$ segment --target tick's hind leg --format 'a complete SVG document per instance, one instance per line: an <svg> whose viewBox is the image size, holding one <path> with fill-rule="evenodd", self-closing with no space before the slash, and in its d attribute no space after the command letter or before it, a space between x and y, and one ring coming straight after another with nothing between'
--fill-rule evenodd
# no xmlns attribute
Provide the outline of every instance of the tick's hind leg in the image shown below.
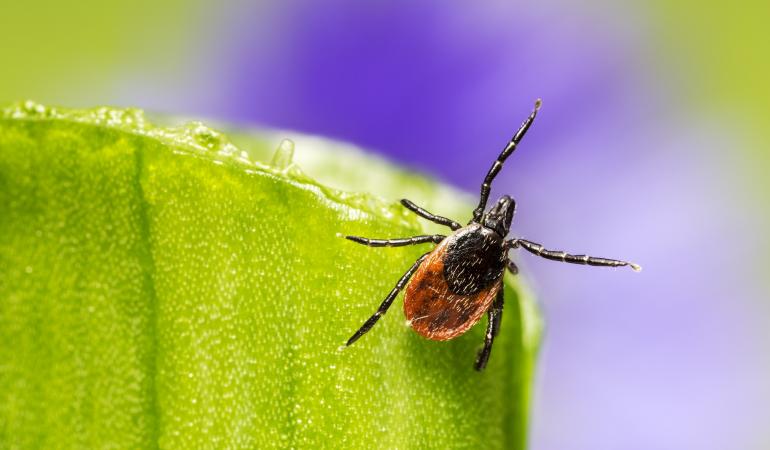
<svg viewBox="0 0 770 450"><path fill-rule="evenodd" d="M513 239L509 244L511 248L522 247L529 252L550 260L586 265L615 267L628 266L637 272L642 269L639 265L629 262L611 259L594 257L585 255L575 255L560 251L547 250L540 244L521 239Z"/></svg>
<svg viewBox="0 0 770 450"><path fill-rule="evenodd" d="M477 358L475 364L475 369L479 371L483 370L486 366L490 355L493 342L499 331L500 325L502 318L502 313L504 300L503 287L501 287L494 302L488 311L488 325L485 337L484 347L478 352Z"/></svg>
<svg viewBox="0 0 770 450"><path fill-rule="evenodd" d="M459 223L445 217L435 215L420 207L415 204L407 199L402 199L401 202L403 206L404 206L418 215L426 219L438 224L447 226L451 228L452 230L456 230L462 227Z"/></svg>
<svg viewBox="0 0 770 450"><path fill-rule="evenodd" d="M447 236L441 235L422 235L408 238L386 239L373 239L355 236L345 236L346 239L371 247L384 247L388 246L390 247L405 246L431 242L439 244Z"/></svg>
<svg viewBox="0 0 770 450"><path fill-rule="evenodd" d="M399 280L396 285L386 297L378 309L360 328L347 342L345 346L349 346L355 342L373 327L380 317L385 314L398 294L403 288L420 265L430 252L429 252L422 255Z"/></svg>

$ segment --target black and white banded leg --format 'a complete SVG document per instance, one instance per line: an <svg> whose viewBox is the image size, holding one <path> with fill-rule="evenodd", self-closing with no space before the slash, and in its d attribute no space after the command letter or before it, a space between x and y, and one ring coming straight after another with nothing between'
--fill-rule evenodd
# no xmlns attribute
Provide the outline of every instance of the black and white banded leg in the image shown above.
<svg viewBox="0 0 770 450"><path fill-rule="evenodd" d="M381 304L377 311L363 324L347 342L345 346L350 346L366 333L374 326L381 316L385 314L398 294L404 287L423 261L430 253L430 252L424 254L407 270Z"/></svg>
<svg viewBox="0 0 770 450"><path fill-rule="evenodd" d="M635 271L640 271L642 267L633 263L624 261L590 256L586 255L575 255L560 251L547 250L540 244L521 239L515 239L509 242L512 249L519 246L536 255L551 260L585 265L615 267L628 266Z"/></svg>
<svg viewBox="0 0 770 450"><path fill-rule="evenodd" d="M479 371L483 370L486 366L491 353L492 344L499 331L502 315L504 299L503 288L500 289L494 302L487 313L488 317L488 325L485 337L484 346L478 353L475 365L475 369Z"/></svg>
<svg viewBox="0 0 770 450"><path fill-rule="evenodd" d="M438 224L447 226L451 228L452 230L456 230L462 227L459 223L445 217L435 215L420 207L407 199L402 199L401 204L415 213L420 216L426 219Z"/></svg>
<svg viewBox="0 0 770 450"><path fill-rule="evenodd" d="M447 237L443 235L421 235L408 238L388 239L373 239L355 236L345 236L346 239L371 247L395 247L413 245L425 243L439 243Z"/></svg>
<svg viewBox="0 0 770 450"><path fill-rule="evenodd" d="M491 167L482 184L479 202L473 213L473 222L480 222L482 216L486 206L491 189L491 184L494 179L501 169L505 161L515 150L518 144L525 134L533 122L542 103L539 98L535 103L533 111L522 124L519 129L505 147Z"/></svg>
<svg viewBox="0 0 770 450"><path fill-rule="evenodd" d="M508 259L506 263L507 263L507 267L510 273L514 275L518 274L518 268L514 262L510 259Z"/></svg>

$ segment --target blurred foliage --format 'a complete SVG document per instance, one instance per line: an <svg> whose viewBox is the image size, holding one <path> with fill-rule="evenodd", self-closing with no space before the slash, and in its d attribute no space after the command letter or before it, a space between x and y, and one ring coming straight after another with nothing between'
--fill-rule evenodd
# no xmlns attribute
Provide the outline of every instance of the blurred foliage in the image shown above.
<svg viewBox="0 0 770 450"><path fill-rule="evenodd" d="M770 132L766 125L770 120L770 90L767 86L767 81L770 77L770 29L767 25L770 15L770 3L759 0L742 0L736 3L700 2L693 0L679 0L674 2L664 1L656 2L654 11L655 36L663 54L668 56L685 78L678 86L689 90L691 101L701 108L706 108L708 113L748 123L765 143L770 142ZM767 153L762 145L750 148L763 158L767 158ZM736 117L735 108L741 109L741 114Z"/></svg>
<svg viewBox="0 0 770 450"><path fill-rule="evenodd" d="M183 54L178 50L186 43L183 29L189 28L194 21L198 2L140 0L128 2L89 0L77 1L31 0L23 2L4 2L0 12L0 28L2 35L0 46L0 60L3 68L0 74L0 102L10 102L32 97L40 101L64 102L71 104L86 102L93 96L101 98L125 72L151 66L157 71L172 70L178 77L179 73L178 63Z"/></svg>
<svg viewBox="0 0 770 450"><path fill-rule="evenodd" d="M540 323L532 300L513 279L507 283L504 322L487 371L479 374L471 367L485 331L482 324L456 340L443 343L424 340L405 326L399 300L374 329L355 345L342 351L339 346L374 310L405 269L425 248L370 249L338 238L337 232L374 236L410 236L422 231L414 216L395 203L385 203L372 195L343 193L316 183L291 164L291 145L283 145L273 167L256 163L215 131L196 123L175 129L152 127L137 110L57 111L29 103L6 109L0 117L0 420L0 448L130 448L160 446L166 448L458 448L523 448L531 381ZM368 170L422 187L420 201L444 189L391 167L370 165ZM332 177L343 178L360 166L344 166L344 156ZM251 151L263 155L267 148L254 141Z"/></svg>

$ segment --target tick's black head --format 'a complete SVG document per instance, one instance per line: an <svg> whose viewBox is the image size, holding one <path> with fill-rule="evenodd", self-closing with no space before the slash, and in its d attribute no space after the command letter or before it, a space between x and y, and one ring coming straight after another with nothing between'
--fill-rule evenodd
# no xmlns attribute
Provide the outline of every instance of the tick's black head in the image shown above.
<svg viewBox="0 0 770 450"><path fill-rule="evenodd" d="M497 202L482 218L482 224L486 227L495 230L501 237L505 237L508 233L510 228L515 211L515 202L509 195L503 195Z"/></svg>

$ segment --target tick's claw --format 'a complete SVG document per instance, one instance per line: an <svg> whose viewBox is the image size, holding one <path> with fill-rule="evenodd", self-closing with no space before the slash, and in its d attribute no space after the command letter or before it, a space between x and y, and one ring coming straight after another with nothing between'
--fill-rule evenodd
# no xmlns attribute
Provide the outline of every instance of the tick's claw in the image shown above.
<svg viewBox="0 0 770 450"><path fill-rule="evenodd" d="M488 352L485 358L485 354L484 349L482 349L477 352L477 355L476 360L474 364L474 369L478 371L480 371L484 370L487 364L489 356Z"/></svg>

